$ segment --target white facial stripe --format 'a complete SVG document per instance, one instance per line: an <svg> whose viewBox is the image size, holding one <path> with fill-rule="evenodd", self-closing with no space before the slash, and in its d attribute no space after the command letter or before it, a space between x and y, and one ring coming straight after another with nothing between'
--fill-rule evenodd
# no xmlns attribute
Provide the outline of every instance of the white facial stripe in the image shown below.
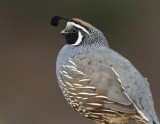
<svg viewBox="0 0 160 124"><path fill-rule="evenodd" d="M80 29L81 29L88 34L90 33L85 29L85 28L80 25L73 22L67 22L67 26L70 25L72 25Z"/></svg>
<svg viewBox="0 0 160 124"><path fill-rule="evenodd" d="M79 45L81 43L83 36L79 30L78 34L78 38L76 42L74 42L76 43L72 45L76 46Z"/></svg>

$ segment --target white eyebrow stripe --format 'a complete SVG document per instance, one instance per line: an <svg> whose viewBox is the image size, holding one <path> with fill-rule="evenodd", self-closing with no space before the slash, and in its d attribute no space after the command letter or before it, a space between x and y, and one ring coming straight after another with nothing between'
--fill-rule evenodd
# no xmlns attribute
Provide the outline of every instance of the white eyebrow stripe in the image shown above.
<svg viewBox="0 0 160 124"><path fill-rule="evenodd" d="M72 45L76 46L80 44L82 40L83 36L79 30L78 34L78 38L76 42L74 43L76 44L72 44Z"/></svg>
<svg viewBox="0 0 160 124"><path fill-rule="evenodd" d="M81 29L88 34L89 34L89 31L88 31L83 27L78 24L77 24L73 22L67 22L67 26L68 24L71 25L72 25L80 29Z"/></svg>

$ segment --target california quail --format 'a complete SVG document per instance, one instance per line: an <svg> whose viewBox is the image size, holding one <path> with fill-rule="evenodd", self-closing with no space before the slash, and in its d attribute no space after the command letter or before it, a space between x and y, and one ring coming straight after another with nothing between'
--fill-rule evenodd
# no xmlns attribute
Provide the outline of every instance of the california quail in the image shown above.
<svg viewBox="0 0 160 124"><path fill-rule="evenodd" d="M94 120L97 124L116 123L122 123L127 122L130 120L134 120L139 123L148 124L160 124L154 109L154 104L152 99L152 95L150 90L148 81L144 78L130 62L125 58L110 48L107 41L102 32L88 23L76 18L69 20L59 16L53 16L51 23L54 26L58 26L59 20L63 19L67 20L67 24L65 29L61 31L61 34L65 36L67 44L62 48L57 57L56 72L59 85L66 99L71 106L82 115L90 119Z"/></svg>

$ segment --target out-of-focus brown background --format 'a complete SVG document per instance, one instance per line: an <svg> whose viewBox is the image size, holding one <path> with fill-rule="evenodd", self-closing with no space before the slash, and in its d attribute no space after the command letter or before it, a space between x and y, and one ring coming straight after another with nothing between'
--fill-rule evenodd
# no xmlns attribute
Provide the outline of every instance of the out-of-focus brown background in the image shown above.
<svg viewBox="0 0 160 124"><path fill-rule="evenodd" d="M158 0L127 1L121 0L75 0L46 0L42 1L30 0L1 0L0 3L0 124L75 124L93 124L93 122L83 118L70 107L65 100L58 86L55 73L55 65L57 53L65 43L64 38L58 34L65 25L65 21L61 21L61 25L57 28L51 27L50 20L53 15L62 15L68 18L77 17L85 20L93 25L103 31L109 42L111 47L130 60L145 77L148 77L154 98L157 114L160 119L160 1Z"/></svg>

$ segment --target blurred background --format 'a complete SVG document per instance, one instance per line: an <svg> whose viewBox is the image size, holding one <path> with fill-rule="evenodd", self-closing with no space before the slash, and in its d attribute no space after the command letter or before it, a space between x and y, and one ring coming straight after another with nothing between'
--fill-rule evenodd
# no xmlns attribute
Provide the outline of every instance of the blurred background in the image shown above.
<svg viewBox="0 0 160 124"><path fill-rule="evenodd" d="M160 0L140 0L142 1L134 0L135 1L127 0L77 0L79 1L71 0L47 0L43 1L31 0L1 0L0 3L0 124L76 124L93 124L93 122L82 117L69 106L62 95L56 79L55 70L56 57L59 51L65 43L64 38L58 34L65 25L65 21L61 21L61 25L57 28L52 27L50 24L51 17L55 15L61 15L67 18L77 17L87 21L102 31L107 38L112 48L130 60L143 75L148 78L154 98L157 114L160 118L160 44Z"/></svg>

